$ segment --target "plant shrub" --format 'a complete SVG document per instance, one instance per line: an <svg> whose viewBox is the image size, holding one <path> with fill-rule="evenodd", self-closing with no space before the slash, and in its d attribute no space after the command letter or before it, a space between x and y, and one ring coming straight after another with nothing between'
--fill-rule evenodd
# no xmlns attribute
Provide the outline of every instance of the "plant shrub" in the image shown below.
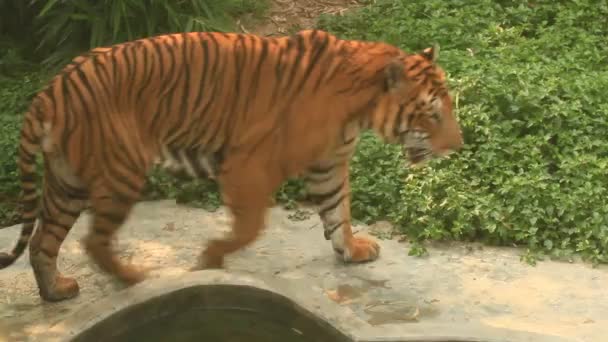
<svg viewBox="0 0 608 342"><path fill-rule="evenodd" d="M24 58L33 53L45 57L45 63L52 65L60 64L86 49L163 33L191 31L220 31L235 30L233 16L252 12L258 14L267 8L269 0L183 0L175 1L153 0L108 0L98 1L76 0L64 1L52 0L42 1L0 1L0 28L5 34L0 40L10 41L13 49L19 49Z"/></svg>
<svg viewBox="0 0 608 342"><path fill-rule="evenodd" d="M428 239L481 239L491 243L526 246L530 260L543 255L567 257L577 253L594 262L608 261L608 99L606 92L608 85L608 3L590 0L566 1L425 0L399 1L378 0L372 5L341 18L324 16L318 26L346 38L383 40L413 52L439 42L441 49L439 61L448 73L457 114L462 125L466 148L448 160L433 161L426 169L404 170L398 160L402 159L397 149L381 145L376 138L363 139L353 163L353 213L366 221L388 218L416 241Z"/></svg>
<svg viewBox="0 0 608 342"><path fill-rule="evenodd" d="M20 187L16 164L19 133L21 128L21 115L27 108L29 101L40 88L47 77L42 73L27 73L16 79L5 78L0 76L0 226L16 223L18 219L18 196L20 191Z"/></svg>

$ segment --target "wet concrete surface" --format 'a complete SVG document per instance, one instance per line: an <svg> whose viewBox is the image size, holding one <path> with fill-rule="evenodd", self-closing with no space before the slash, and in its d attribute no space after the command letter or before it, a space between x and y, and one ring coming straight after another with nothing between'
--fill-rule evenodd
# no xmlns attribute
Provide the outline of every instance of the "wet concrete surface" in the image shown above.
<svg viewBox="0 0 608 342"><path fill-rule="evenodd" d="M252 246L235 254L226 260L226 271L257 277L273 278L322 296L327 302L344 310L362 323L356 328L398 337L400 333L423 334L428 327L444 327L446 334L472 325L549 335L547 341L565 339L575 341L602 342L608 335L608 267L593 268L587 264L544 261L533 267L519 260L522 250L454 244L431 247L429 256L423 258L408 256L409 244L392 239L381 240L381 258L374 262L357 265L346 265L335 258L329 242L324 239L318 216L291 212L273 207L268 218L268 226L264 233ZM89 217L85 215L79 220L64 244L59 259L60 270L66 275L76 277L82 290L77 298L59 303L45 303L40 300L26 253L15 265L0 271L0 340L15 341L36 340L37 336L79 309L122 291L123 287L99 272L84 253L80 240L85 234ZM177 205L172 201L140 202L120 233L117 248L122 258L152 268L151 278L178 277L187 273L207 241L229 231L230 219L225 209L212 212ZM17 238L19 226L0 230L0 250L10 249ZM364 234L370 229L359 225L355 229Z"/></svg>

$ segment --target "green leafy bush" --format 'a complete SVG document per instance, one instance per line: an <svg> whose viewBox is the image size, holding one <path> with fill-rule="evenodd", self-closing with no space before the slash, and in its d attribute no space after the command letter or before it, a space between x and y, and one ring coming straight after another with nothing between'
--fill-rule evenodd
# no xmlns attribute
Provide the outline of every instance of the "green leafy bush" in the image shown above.
<svg viewBox="0 0 608 342"><path fill-rule="evenodd" d="M16 79L12 79L0 77L0 227L7 224L16 223L18 219L18 196L20 191L20 187L16 164L19 133L21 128L21 115L26 109L29 101L40 88L47 77L41 73L27 73Z"/></svg>
<svg viewBox="0 0 608 342"><path fill-rule="evenodd" d="M251 12L259 13L267 7L268 0L182 0L176 1L154 0L110 0L96 1L78 0L64 1L56 0L34 1L0 1L0 23L0 27L12 44L19 42L18 46L25 50L23 54L35 52L40 56L45 56L45 62L55 66L85 49L162 33L190 31L226 31L235 29L233 16Z"/></svg>
<svg viewBox="0 0 608 342"><path fill-rule="evenodd" d="M440 63L449 74L457 114L462 125L466 147L461 153L447 160L433 162L427 169L405 171L399 162L401 158L397 149L381 145L374 137L363 139L353 163L353 203L355 215L366 221L389 218L416 241L427 239L482 239L491 243L525 245L531 258L544 255L567 257L577 253L594 262L608 262L608 96L608 3L589 0L567 1L484 0L470 1L417 0L396 1L378 0L375 4L342 18L324 17L319 26L343 37L387 41L410 51L418 50L437 42L441 45Z"/></svg>

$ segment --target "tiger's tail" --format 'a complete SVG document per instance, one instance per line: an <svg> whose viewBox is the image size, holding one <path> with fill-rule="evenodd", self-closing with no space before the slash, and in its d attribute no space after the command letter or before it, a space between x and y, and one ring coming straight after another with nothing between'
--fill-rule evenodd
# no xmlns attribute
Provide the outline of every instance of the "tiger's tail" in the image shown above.
<svg viewBox="0 0 608 342"><path fill-rule="evenodd" d="M17 164L20 172L20 179L22 190L22 226L19 239L13 249L10 253L0 252L0 269L6 268L14 263L23 253L28 244L30 238L34 229L37 215L39 198L36 189L36 154L40 151L43 132L41 120L33 112L33 110L39 113L39 107L33 106L25 115L24 122L22 126L21 133Z"/></svg>

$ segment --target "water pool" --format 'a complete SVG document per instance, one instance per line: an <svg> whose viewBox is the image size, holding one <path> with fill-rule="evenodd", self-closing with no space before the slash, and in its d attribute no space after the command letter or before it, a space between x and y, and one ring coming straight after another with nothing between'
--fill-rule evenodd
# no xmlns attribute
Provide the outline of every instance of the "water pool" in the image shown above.
<svg viewBox="0 0 608 342"><path fill-rule="evenodd" d="M85 342L92 341L135 341L158 342L164 341L181 342L199 341L220 342L275 342L353 342L350 338L329 324L306 311L287 298L272 292L253 287L236 285L209 285L203 287L185 288L129 307L117 312L77 335L73 341Z"/></svg>

